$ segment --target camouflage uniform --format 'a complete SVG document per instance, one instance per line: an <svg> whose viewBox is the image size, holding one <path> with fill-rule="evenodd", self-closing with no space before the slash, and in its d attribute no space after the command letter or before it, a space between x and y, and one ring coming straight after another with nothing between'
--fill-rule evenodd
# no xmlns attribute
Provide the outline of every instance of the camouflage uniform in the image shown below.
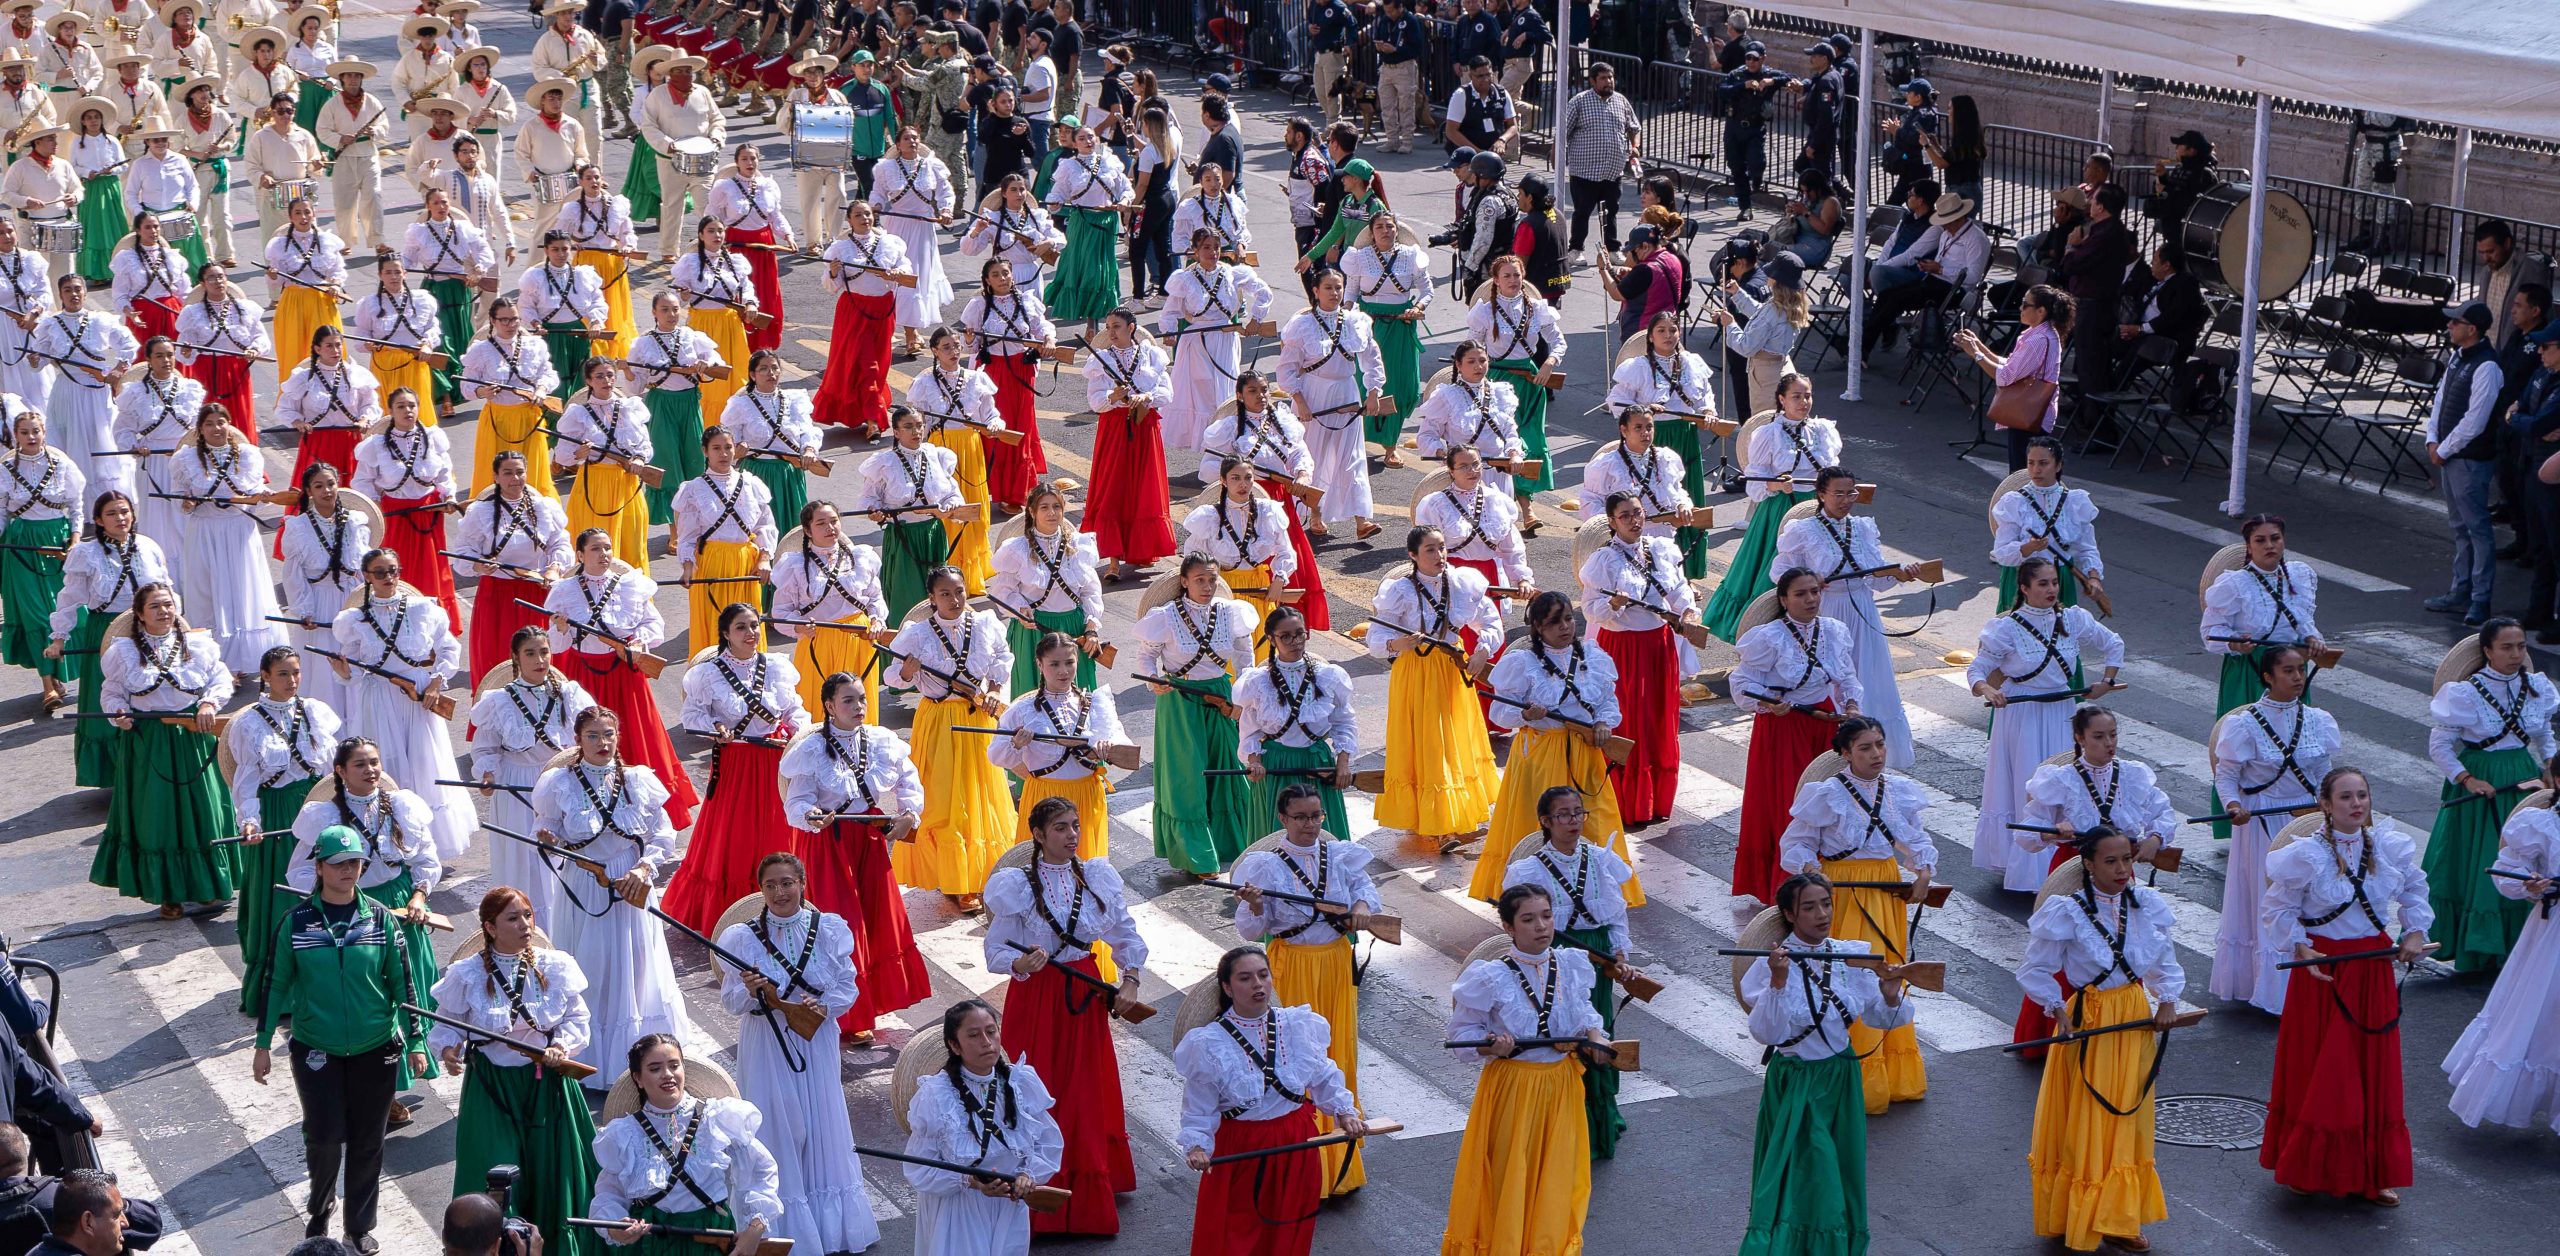
<svg viewBox="0 0 2560 1256"><path fill-rule="evenodd" d="M954 188L955 204L965 212L976 207L970 192L974 182L968 161L965 132L956 133L945 131L940 122L942 110L965 111L969 72L969 62L954 54L932 63L924 74L907 73L900 87L902 98L911 91L920 105L905 114L918 127L928 149L946 165Z"/></svg>

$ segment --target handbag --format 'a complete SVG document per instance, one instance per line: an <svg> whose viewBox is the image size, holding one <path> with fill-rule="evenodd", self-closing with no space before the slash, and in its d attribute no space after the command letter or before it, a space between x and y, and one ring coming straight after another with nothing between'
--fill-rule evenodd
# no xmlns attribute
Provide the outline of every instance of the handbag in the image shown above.
<svg viewBox="0 0 2560 1256"><path fill-rule="evenodd" d="M2042 431L2046 414L2058 390L2058 382L2037 375L1998 387L1989 404L1987 414L1992 423L2003 429L2037 432Z"/></svg>

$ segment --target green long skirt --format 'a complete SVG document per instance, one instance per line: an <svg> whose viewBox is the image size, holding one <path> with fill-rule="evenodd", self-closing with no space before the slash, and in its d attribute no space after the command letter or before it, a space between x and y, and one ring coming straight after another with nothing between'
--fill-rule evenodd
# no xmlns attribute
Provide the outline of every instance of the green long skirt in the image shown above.
<svg viewBox="0 0 2560 1256"><path fill-rule="evenodd" d="M1404 424L1420 400L1422 348L1419 324L1396 317L1409 307L1361 302L1358 309L1374 318L1373 329L1384 363L1385 391L1395 404L1392 413L1364 417L1365 440L1392 450L1400 438Z"/></svg>
<svg viewBox="0 0 2560 1256"><path fill-rule="evenodd" d="M807 471L777 458L753 457L744 462L745 469L765 484L771 497L773 514L781 530L786 532L797 525L802 510L809 499Z"/></svg>
<svg viewBox="0 0 2560 1256"><path fill-rule="evenodd" d="M734 1229L737 1224L731 1211L722 1204L708 1208L692 1210L669 1210L651 1206L635 1207L636 1219L680 1227L715 1229ZM609 1250L617 1256L702 1256L706 1249L689 1238L652 1234L627 1247L609 1247L599 1234L596 1250L600 1252Z"/></svg>
<svg viewBox="0 0 2560 1256"><path fill-rule="evenodd" d="M1248 783L1243 777L1207 777L1207 769L1239 766L1237 724L1196 699L1176 691L1155 697L1155 788L1152 817L1155 851L1178 869L1204 876L1216 875L1273 826L1255 827ZM1224 698L1231 693L1231 681L1222 676L1184 682L1187 689Z"/></svg>
<svg viewBox="0 0 2560 1256"><path fill-rule="evenodd" d="M545 341L559 379L553 395L565 401L584 387L584 367L592 352L593 340L582 334L572 334L585 330L583 323L571 321L543 323Z"/></svg>
<svg viewBox="0 0 2560 1256"><path fill-rule="evenodd" d="M1041 682L1033 651L1040 636L1050 630L1076 637L1087 630L1087 620L1081 608L1062 612L1033 611L1036 628L1024 626L1007 615L1008 639L1014 659L1011 676L1012 694L1024 694L1038 687ZM1080 688L1094 688L1096 674L1093 658L1079 650L1074 683Z"/></svg>
<svg viewBox="0 0 2560 1256"><path fill-rule="evenodd" d="M50 642L49 620L58 603L63 581L63 560L21 549L0 552L0 659L10 665L32 668L42 677L65 679L73 675L70 659L54 660L43 657ZM69 519L42 521L21 519L10 522L0 534L0 543L25 547L67 547L73 534Z"/></svg>
<svg viewBox="0 0 2560 1256"><path fill-rule="evenodd" d="M455 1194L485 1189L488 1168L509 1163L523 1171L510 1197L510 1211L541 1230L545 1252L576 1256L600 1256L609 1246L598 1231L566 1225L566 1218L586 1215L599 1167L592 1148L597 1132L577 1082L537 1065L500 1065L474 1055L466 1068L454 1150Z"/></svg>
<svg viewBox="0 0 2560 1256"><path fill-rule="evenodd" d="M2460 763L2473 777L2500 788L2500 793L2481 799L2450 780L2443 785L2440 805L2422 861L2436 921L2428 936L2443 945L2439 955L2463 972L2496 970L2512 948L2533 904L2500 895L2486 871L2498 856L2503 823L2540 774L2531 751L2521 748L2493 751L2470 748L2461 752Z"/></svg>
<svg viewBox="0 0 2560 1256"><path fill-rule="evenodd" d="M2018 606L2020 601L2018 568L2014 566L2002 566L1999 580L1997 613L2004 614ZM2065 608L2081 605L2080 584L2074 569L2066 565L2058 568L2060 583L2059 604ZM2254 683L2255 677L2251 672L2250 678Z"/></svg>
<svg viewBox="0 0 2560 1256"><path fill-rule="evenodd" d="M1758 595L1771 587L1769 568L1786 512L1796 503L1811 500L1813 495L1808 493L1773 493L1754 508L1744 537L1733 552L1722 578L1703 612L1702 621L1716 637L1729 643L1735 641L1741 615Z"/></svg>
<svg viewBox="0 0 2560 1256"><path fill-rule="evenodd" d="M941 519L901 520L894 518L884 529L881 545L883 594L890 623L900 623L909 609L926 600L926 574L947 561L950 550L949 535Z"/></svg>
<svg viewBox="0 0 2560 1256"><path fill-rule="evenodd" d="M187 275L191 278L201 272L203 266L211 259L205 241L205 233L200 222L199 230L183 239L172 241L173 246L187 262Z"/></svg>
<svg viewBox="0 0 2560 1256"><path fill-rule="evenodd" d="M662 195L656 168L657 153L644 136L635 135L631 141L634 146L626 176L620 190L629 203L631 219L635 222L655 222L660 216Z"/></svg>
<svg viewBox="0 0 2560 1256"><path fill-rule="evenodd" d="M261 1016L280 925L291 902L283 893L265 888L284 883L295 845L291 830L300 809L319 780L318 776L259 790L261 841L254 845L243 843L223 847L233 883L247 889L239 899L236 931L242 955L244 977L240 1003L242 1013L253 1018Z"/></svg>
<svg viewBox="0 0 2560 1256"><path fill-rule="evenodd" d="M1327 832L1343 840L1358 840L1350 831L1341 791L1328 781L1267 774L1263 781L1250 785L1250 815L1265 835L1280 828L1277 809L1279 792L1292 784L1316 784L1322 794ZM1331 745L1320 741L1305 747L1294 747L1266 737L1261 749L1263 764L1270 772L1304 769L1334 769L1336 762Z"/></svg>
<svg viewBox="0 0 2560 1256"><path fill-rule="evenodd" d="M1655 425L1655 439L1658 446L1676 453L1682 460L1684 471L1683 485L1692 505L1706 502L1706 467L1699 429L1689 421L1665 419ZM1682 555L1684 576L1694 580L1709 575L1706 529L1685 527L1676 530L1675 539Z"/></svg>
<svg viewBox="0 0 2560 1256"><path fill-rule="evenodd" d="M216 763L217 738L154 719L138 719L131 730L121 732L106 825L90 873L91 883L119 890L122 895L161 905L226 901L233 896L234 885L227 862L213 841L237 831L229 784L222 779Z"/></svg>
<svg viewBox="0 0 2560 1256"><path fill-rule="evenodd" d="M402 921L396 924L404 936L410 976L417 1005L433 1011L438 1005L430 992L440 974L433 936L425 925ZM364 897L396 911L406 907L415 891L415 881L406 869L390 880L361 890ZM441 1066L430 1053L426 1071L416 1077L429 1078L439 1075ZM276 890L272 895L280 897L282 892ZM244 894L250 888L244 883Z"/></svg>
<svg viewBox="0 0 2560 1256"><path fill-rule="evenodd" d="M314 132L317 116L334 90L332 86L307 80L299 83L299 91L295 107L295 116L298 127L307 132Z"/></svg>
<svg viewBox="0 0 2560 1256"><path fill-rule="evenodd" d="M113 276L112 262L117 242L132 228L126 214L119 180L114 174L89 177L83 184L83 195L76 214L82 231L80 248L75 256L74 269L94 286L111 283Z"/></svg>
<svg viewBox="0 0 2560 1256"><path fill-rule="evenodd" d="M1067 242L1043 297L1051 318L1059 323L1100 319L1119 306L1121 297L1117 250L1121 219L1116 211L1062 207L1057 217Z"/></svg>
<svg viewBox="0 0 2560 1256"><path fill-rule="evenodd" d="M1512 476L1516 494L1522 496L1552 488L1555 484L1554 469L1548 459L1549 446L1545 421L1549 394L1531 378L1524 378L1520 372L1533 376L1541 369L1535 361L1524 358L1494 360L1495 377L1511 390L1515 400L1515 423L1524 448L1524 457L1542 463L1542 474L1535 479L1517 475Z"/></svg>
<svg viewBox="0 0 2560 1256"><path fill-rule="evenodd" d="M1586 1067L1583 1074L1586 1116L1592 1159L1613 1160L1616 1143L1626 1127L1618 1105L1620 1073L1610 1067ZM1605 1033L1613 1038L1617 1007L1613 980L1595 967L1595 983L1591 995ZM1605 955L1614 951L1607 929L1564 930L1564 936Z"/></svg>
<svg viewBox="0 0 2560 1256"><path fill-rule="evenodd" d="M661 485L644 489L652 519L673 520L672 502L683 482L702 477L706 466L702 448L704 426L699 389L676 390L651 388L642 397L648 414L653 463L666 473Z"/></svg>
<svg viewBox="0 0 2560 1256"><path fill-rule="evenodd" d="M1749 1219L1739 1256L1862 1256L1868 1245L1866 1194L1866 1119L1860 1068L1854 1054L1844 1051L1812 1063L1779 1054L1770 1058L1756 1123Z"/></svg>
<svg viewBox="0 0 2560 1256"><path fill-rule="evenodd" d="M115 616L84 607L78 612L76 626L66 642L65 679L76 682L78 711L87 715L101 712L99 655L107 628ZM119 731L105 720L83 719L74 722L75 782L81 788L101 788L113 785L115 764L119 756Z"/></svg>
<svg viewBox="0 0 2560 1256"><path fill-rule="evenodd" d="M477 292L469 282L455 278L430 280L423 286L437 304L439 334L438 349L448 355L448 366L441 368L431 368L437 404L448 409L459 403L462 396L459 385L463 359L473 340L477 309Z"/></svg>

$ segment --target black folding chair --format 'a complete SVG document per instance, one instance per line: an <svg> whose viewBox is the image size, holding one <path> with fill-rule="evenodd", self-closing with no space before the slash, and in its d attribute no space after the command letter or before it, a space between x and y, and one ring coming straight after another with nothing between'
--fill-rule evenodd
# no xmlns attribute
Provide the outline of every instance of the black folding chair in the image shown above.
<svg viewBox="0 0 2560 1256"><path fill-rule="evenodd" d="M2324 474L2344 469L2346 464L2327 440L2330 425L2347 417L2347 403L2365 372L2365 356L2360 349L2344 343L2333 346L2313 369L2295 374L2302 394L2295 400L2278 400L2271 386L2265 411L2276 416L2285 426L2268 458L2271 470L2291 441L2299 438L2305 446L2304 457L2297 469L2296 484L2316 461Z"/></svg>
<svg viewBox="0 0 2560 1256"><path fill-rule="evenodd" d="M2349 452L2340 477L2342 483L2352 481L2367 449L2379 458L2376 486L2378 495L2407 470L2411 478L2432 484L2433 469L2413 447L2412 439L2421 433L2444 367L2443 359L2432 353L2414 352L2401 355L2394 367L2394 381L2380 391L2373 409L2348 412L2343 418L2357 430L2357 442Z"/></svg>

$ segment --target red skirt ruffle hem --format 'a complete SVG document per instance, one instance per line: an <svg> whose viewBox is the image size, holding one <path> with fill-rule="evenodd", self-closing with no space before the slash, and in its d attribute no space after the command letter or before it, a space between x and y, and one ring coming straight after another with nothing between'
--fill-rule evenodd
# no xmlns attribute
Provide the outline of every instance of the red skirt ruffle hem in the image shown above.
<svg viewBox="0 0 2560 1256"><path fill-rule="evenodd" d="M1082 1079L1058 1089L1054 1112L1065 1142L1061 1169L1048 1183L1072 1191L1071 1204L1061 1212L1032 1214L1034 1234L1117 1235L1119 1228L1115 1195L1136 1190L1108 1000L1098 990L1065 976L1054 963L1006 987L1001 1038L1007 1057L1028 1060L1041 1076ZM1089 955L1066 966L1098 978L1097 961Z"/></svg>
<svg viewBox="0 0 2560 1256"><path fill-rule="evenodd" d="M208 403L219 403L225 406L235 427L255 440L258 435L257 412L248 359L200 352L193 362L180 366L181 373L201 383L206 389Z"/></svg>
<svg viewBox="0 0 2560 1256"><path fill-rule="evenodd" d="M1132 422L1125 407L1100 413L1083 530L1094 536L1102 559L1144 567L1175 552L1177 546L1170 519L1169 482L1158 414L1150 411L1143 420Z"/></svg>
<svg viewBox="0 0 2560 1256"><path fill-rule="evenodd" d="M2401 1047L2397 1024L2401 1009L2394 964L2386 961L2359 961L2327 966L2335 982L2322 982L2308 969L2292 970L2276 1045L2270 1099L2259 1161L2282 1186L2315 1193L2366 1197L2413 1182L2412 1149L2404 1115ZM2377 935L2351 939L2311 938L2312 947L2325 955L2391 946L2391 939Z"/></svg>
<svg viewBox="0 0 2560 1256"><path fill-rule="evenodd" d="M1597 642L1618 670L1617 694L1622 717L1618 732L1636 743L1626 763L1610 768L1623 822L1629 827L1659 821L1669 816L1677 786L1679 754L1679 660L1671 631L1667 626L1634 633L1601 630ZM1756 739L1752 760L1758 760ZM1792 784L1786 797L1792 799Z"/></svg>
<svg viewBox="0 0 2560 1256"><path fill-rule="evenodd" d="M839 296L827 369L811 404L815 422L852 427L885 428L890 399L888 373L897 304L893 295L869 297L847 292Z"/></svg>
<svg viewBox="0 0 2560 1256"><path fill-rule="evenodd" d="M406 514L394 513L404 508L426 505L444 500L440 492L414 497L384 497L379 504L385 513L385 536L379 542L399 555L402 578L445 608L451 630L460 636L463 623L450 562L437 551L448 549L445 511L421 510ZM537 591L532 600L539 601L541 594Z"/></svg>
<svg viewBox="0 0 2560 1256"><path fill-rule="evenodd" d="M1271 1156L1214 1167L1203 1175L1197 1197L1190 1256L1307 1256L1311 1249L1315 1215L1321 1203L1322 1153L1313 1151ZM1303 1105L1294 1111L1266 1122L1228 1119L1218 1125L1212 1156L1281 1146L1314 1138L1318 1133L1312 1105Z"/></svg>
<svg viewBox="0 0 2560 1256"><path fill-rule="evenodd" d="M990 499L1010 510L1020 510L1037 478L1047 472L1049 465L1041 439L1034 382L1039 361L1028 354L991 354L982 359L984 368L996 383L996 407L1007 428L1025 434L1019 445L989 439L985 448Z"/></svg>

